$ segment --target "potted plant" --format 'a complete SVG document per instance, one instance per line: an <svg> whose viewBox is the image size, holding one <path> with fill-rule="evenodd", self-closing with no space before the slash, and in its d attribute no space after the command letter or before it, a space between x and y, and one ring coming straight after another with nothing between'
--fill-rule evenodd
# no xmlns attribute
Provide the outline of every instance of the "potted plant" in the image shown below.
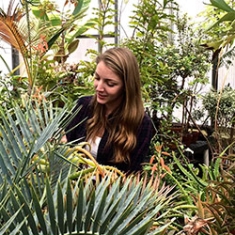
<svg viewBox="0 0 235 235"><path fill-rule="evenodd" d="M207 93L203 97L202 103L203 107L202 108L208 111L208 114L211 120L211 124L214 131L213 136L217 143L216 147L218 147L219 152L226 147L233 144L235 138L234 134L235 134L234 130L235 126L235 91L229 84L219 91L216 91L212 89ZM233 151L231 146L229 151Z"/></svg>

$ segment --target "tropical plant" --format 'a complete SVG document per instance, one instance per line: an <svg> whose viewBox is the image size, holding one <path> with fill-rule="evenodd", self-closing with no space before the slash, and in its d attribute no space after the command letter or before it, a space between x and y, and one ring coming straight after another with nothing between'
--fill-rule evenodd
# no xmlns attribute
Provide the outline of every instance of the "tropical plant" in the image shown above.
<svg viewBox="0 0 235 235"><path fill-rule="evenodd" d="M234 109L235 111L234 103L235 95L234 90L229 84L219 91L212 90L208 92L203 96L202 105L202 109L207 111L210 118L213 131L212 140L211 142L214 148L214 152L217 154L222 152L227 146L231 146L229 148L230 153L233 153L234 143L234 114L235 116Z"/></svg>
<svg viewBox="0 0 235 235"><path fill-rule="evenodd" d="M235 214L234 205L234 195L235 191L234 188L235 184L234 177L234 158L233 154L226 154L226 149L216 158L215 158L210 167L207 171L208 178L209 178L208 182L209 184L203 189L204 195L200 194L195 197L195 201L198 211L198 217L196 218L201 218L202 220L195 221L195 229L200 227L200 231L207 234L220 235L227 235L234 234L235 230L235 223L234 219Z"/></svg>
<svg viewBox="0 0 235 235"><path fill-rule="evenodd" d="M173 200L173 204L172 212L167 216L173 216L177 219L173 222L171 231L179 232L176 234L186 234L190 235L203 234L217 235L218 234L234 234L234 217L235 213L234 206L234 155L226 155L226 149L217 157L212 159L209 166L203 165L196 166L195 164L191 163L183 151L179 152L180 148L175 152L166 152L163 147L163 144L157 143L156 142L154 154L150 160L150 162L145 165L144 169L152 175L156 174L161 176L161 184L174 185L178 192L177 200Z"/></svg>
<svg viewBox="0 0 235 235"><path fill-rule="evenodd" d="M212 69L212 85L213 89L217 90L219 89L218 84L218 80L220 79L219 74L219 68L225 65L227 68L233 64L234 56L234 19L235 15L234 9L235 5L233 0L226 0L228 1L220 0L211 0L206 9L202 14L205 20L200 25L200 27L205 29L204 32L204 41L202 44L206 49L212 51L212 58L211 56L213 66Z"/></svg>
<svg viewBox="0 0 235 235"><path fill-rule="evenodd" d="M115 0L99 0L98 8L93 8L93 12L94 18L93 16L92 21L96 24L92 27L98 35L90 35L91 38L94 38L97 43L98 48L97 53L102 53L105 46L114 45L116 44L115 40L118 36L118 32L114 29L118 28L118 22L115 21L115 17L116 19L118 14L118 9L116 9L116 4ZM109 40L106 40L107 37L111 38L115 39L110 44Z"/></svg>
<svg viewBox="0 0 235 235"><path fill-rule="evenodd" d="M123 39L120 43L120 45L125 46L131 49L135 54L137 58L140 69L141 77L143 85L143 92L144 98L146 102L152 102L149 100L154 100L156 90L164 84L169 82L167 75L169 74L169 70L164 61L160 60L161 56L159 51L159 47L164 40L165 43L168 39L169 35L172 31L171 26L171 22L175 19L173 11L177 9L177 5L175 1L170 0L164 1L164 5L158 0L146 1L144 0L134 5L133 15L130 16L130 28L133 29L131 37Z"/></svg>
<svg viewBox="0 0 235 235"><path fill-rule="evenodd" d="M1 107L1 122L0 129L1 133L0 144L0 216L0 234L93 234L162 234L172 222L164 216L171 211L163 208L168 208L175 195L169 186L160 186L160 178L156 177L149 178L139 175L126 176L114 168L99 165L92 157L85 159L85 155L89 156L89 152L80 146L72 148L66 144L61 143L64 128L69 120L74 116L69 113L72 107L68 105L61 108L54 108L52 101L43 100L39 102L35 98L33 102L29 101L19 108L18 104L6 113L6 107Z"/></svg>
<svg viewBox="0 0 235 235"><path fill-rule="evenodd" d="M141 76L143 83L143 95L149 111L162 137L169 139L173 134L166 135L174 122L180 123L182 127L182 135L188 135L189 124L193 123L191 114L194 108L197 104L197 97L203 88L208 82L207 73L210 67L210 53L201 46L201 30L197 29L196 25L192 23L187 15L182 16L180 10L175 1L166 1L162 4L158 1L141 1L141 4L135 5L135 15L130 17L131 19L130 25L133 29L133 34L131 38L123 40L121 44L128 47L133 50L138 60L140 67ZM181 117L175 116L174 111L182 108L183 112ZM154 4L155 8L151 8Z"/></svg>
<svg viewBox="0 0 235 235"><path fill-rule="evenodd" d="M28 95L34 94L39 89L47 90L50 95L54 90L58 97L63 100L61 93L66 93L74 84L76 69L65 64L67 57L78 47L79 41L77 37L87 31L93 23L88 21L81 24L89 5L90 1L81 1L77 4L71 4L68 12L61 12L56 4L51 3L49 4L45 1L24 1L21 6L15 6L13 0L10 0L7 13L2 8L0 11L1 38L19 51L23 59L27 74L24 78L21 71L21 76L16 77L12 76L12 83L15 89L27 88ZM76 97L79 93L79 87L75 92ZM64 8L70 3L65 1Z"/></svg>
<svg viewBox="0 0 235 235"><path fill-rule="evenodd" d="M211 7L212 7L214 14L216 15L216 19L212 18L213 22L208 26L207 24L207 31L210 36L216 40L212 41L211 39L211 41L207 43L207 46L216 50L221 48L225 48L227 45L232 46L234 41L234 28L235 10L233 9L234 5L234 1L214 0L210 0L210 4L207 5ZM214 29L217 33L218 34L213 34L211 33Z"/></svg>
<svg viewBox="0 0 235 235"><path fill-rule="evenodd" d="M168 83L164 84L157 92L169 107L167 114L162 116L168 121L171 121L173 109L182 107L182 116L179 121L188 128L190 117L189 115L192 111L197 102L196 101L202 89L208 82L208 77L207 73L211 66L209 56L210 55L200 44L200 40L201 30L197 30L195 24L190 22L190 18L186 15L181 16L177 15L174 23L175 27L175 40L171 42L164 47L164 43L162 49L159 49L161 55L159 59L165 62L165 63L168 68ZM156 96L155 101L161 103ZM177 119L173 117L173 122Z"/></svg>
<svg viewBox="0 0 235 235"><path fill-rule="evenodd" d="M121 177L113 182L111 176L106 176L95 186L91 177L85 181L79 179L76 181L67 180L63 183L59 178L54 188L52 187L49 179L44 177L44 181L40 184L42 192L41 198L37 193L39 185L27 180L22 180L20 184L12 186L9 191L6 191L6 185L2 184L1 199L1 234L65 234L162 234L172 221L168 220L165 224L158 222L166 215L165 213L156 218L156 216L170 201L168 194L171 189L163 188L156 192L157 188L153 184L131 177L122 182ZM155 227L152 226L155 222Z"/></svg>

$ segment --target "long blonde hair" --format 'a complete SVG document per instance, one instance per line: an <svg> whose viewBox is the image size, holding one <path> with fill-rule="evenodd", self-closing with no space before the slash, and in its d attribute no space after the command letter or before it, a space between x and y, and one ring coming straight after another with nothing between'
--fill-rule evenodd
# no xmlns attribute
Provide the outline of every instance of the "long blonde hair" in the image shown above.
<svg viewBox="0 0 235 235"><path fill-rule="evenodd" d="M97 57L96 61L97 65L102 60L109 69L110 69L124 81L124 93L120 107L112 114L112 118L108 120L105 117L105 106L96 102L96 95L94 96L92 101L93 111L93 116L87 121L87 139L94 140L98 134L99 130L105 129L108 130L109 136L108 141L105 145L113 144L114 148L114 155L112 161L117 162L123 162L130 163L130 154L137 144L137 132L144 115L144 109L141 92L141 84L138 64L135 56L128 48L115 48L109 49Z"/></svg>

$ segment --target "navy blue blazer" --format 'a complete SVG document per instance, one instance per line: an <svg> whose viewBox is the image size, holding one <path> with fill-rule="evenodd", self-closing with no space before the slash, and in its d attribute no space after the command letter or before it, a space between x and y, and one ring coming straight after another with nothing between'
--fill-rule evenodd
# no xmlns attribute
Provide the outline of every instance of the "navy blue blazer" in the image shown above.
<svg viewBox="0 0 235 235"><path fill-rule="evenodd" d="M138 130L137 139L137 144L134 150L130 154L130 165L124 162L120 163L116 163L112 161L114 152L112 143L111 145L104 147L108 139L108 132L106 129L103 136L101 139L98 149L97 158L97 162L101 164L106 165L114 166L121 170L125 172L129 172L137 171L142 169L141 163L143 163L144 159L147 155L149 151L149 146L152 139L156 132L153 124L149 116L146 113ZM66 129L66 135L68 142L74 141L81 142L85 140L86 136L86 122L92 115L92 109L90 103L92 96L85 96L78 99L77 107L81 107L81 109L69 124Z"/></svg>

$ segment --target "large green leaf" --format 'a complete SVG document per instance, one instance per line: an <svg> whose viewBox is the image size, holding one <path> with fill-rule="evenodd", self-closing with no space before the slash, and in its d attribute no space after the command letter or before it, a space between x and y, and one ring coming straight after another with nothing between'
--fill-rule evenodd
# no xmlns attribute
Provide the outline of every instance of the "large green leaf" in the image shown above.
<svg viewBox="0 0 235 235"><path fill-rule="evenodd" d="M235 11L223 0L210 0L211 4L219 9L224 10L222 11L233 12Z"/></svg>
<svg viewBox="0 0 235 235"><path fill-rule="evenodd" d="M231 12L230 12L226 14L217 21L212 25L208 27L206 31L208 31L220 24L220 23L225 22L227 21L232 23L235 19L235 11Z"/></svg>

